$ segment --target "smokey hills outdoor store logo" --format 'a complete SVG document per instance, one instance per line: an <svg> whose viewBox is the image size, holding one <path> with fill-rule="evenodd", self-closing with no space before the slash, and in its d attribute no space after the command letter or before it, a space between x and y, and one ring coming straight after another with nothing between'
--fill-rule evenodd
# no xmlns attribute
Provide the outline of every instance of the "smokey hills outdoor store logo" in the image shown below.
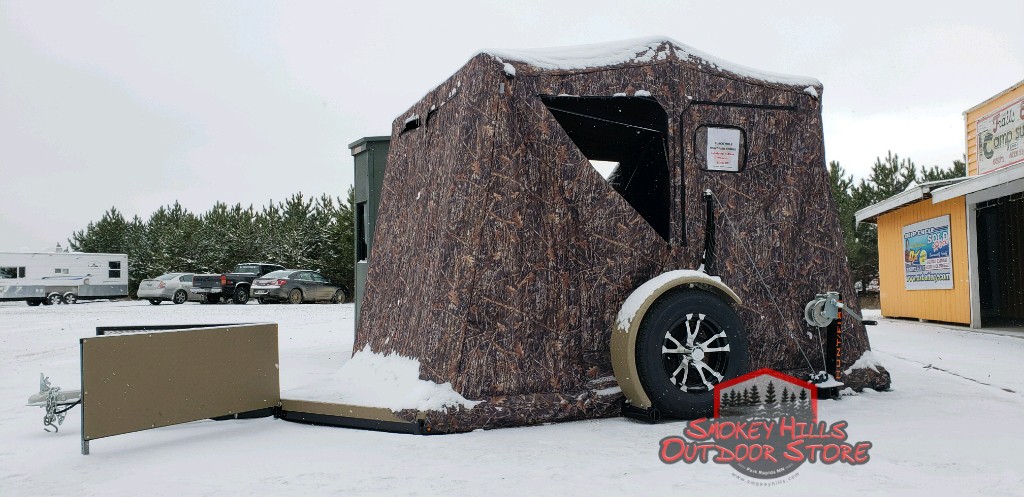
<svg viewBox="0 0 1024 497"><path fill-rule="evenodd" d="M705 418L689 421L682 435L663 438L659 445L659 459L666 464L682 462L687 464L704 463L729 464L743 476L759 480L772 480L791 474L804 463L863 465L868 462L871 442L848 442L847 421L828 423L817 418L817 388L813 385L770 369L762 369L714 386L714 418Z"/></svg>

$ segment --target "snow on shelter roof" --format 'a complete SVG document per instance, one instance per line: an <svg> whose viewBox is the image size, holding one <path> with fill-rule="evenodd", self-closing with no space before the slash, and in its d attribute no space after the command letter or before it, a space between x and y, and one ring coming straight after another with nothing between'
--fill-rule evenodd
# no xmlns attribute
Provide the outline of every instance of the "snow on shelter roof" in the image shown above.
<svg viewBox="0 0 1024 497"><path fill-rule="evenodd" d="M486 49L480 52L494 57L503 62L511 61L524 63L537 68L547 70L576 70L612 66L627 63L647 63L656 60L663 60L670 56L669 51L662 49L662 45L668 45L679 59L692 59L699 64L706 65L744 77L772 83L801 86L821 86L821 82L814 78L769 72L751 68L723 60L664 36L653 36L602 43L565 47L520 50Z"/></svg>

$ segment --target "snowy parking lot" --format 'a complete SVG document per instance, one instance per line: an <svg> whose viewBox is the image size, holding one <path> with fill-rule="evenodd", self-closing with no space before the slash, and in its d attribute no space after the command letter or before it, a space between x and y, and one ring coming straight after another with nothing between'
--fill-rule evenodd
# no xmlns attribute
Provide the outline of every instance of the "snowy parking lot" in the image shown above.
<svg viewBox="0 0 1024 497"><path fill-rule="evenodd" d="M697 493L746 495L784 492L799 495L1024 495L1024 460L1016 450L1024 441L1024 333L989 334L913 322L884 320L868 330L875 356L892 373L892 391L845 395L841 400L819 402L819 418L829 421L846 420L851 441L871 441L870 461L864 466L804 464L786 481L773 480L767 490L752 486L728 466L709 464L664 464L657 459L660 439L682 433L685 421L647 425L620 418L427 437L302 425L269 418L221 422L201 421L94 441L91 456L80 455L79 408L73 409L58 433L43 432L43 409L24 406L28 397L37 391L39 373L46 373L56 387L79 388L79 338L93 336L98 325L279 322L281 388L284 395L332 374L352 355L353 305L152 305L121 300L35 308L19 303L0 303L0 398L7 407L0 423L0 495L272 495L586 495Z"/></svg>

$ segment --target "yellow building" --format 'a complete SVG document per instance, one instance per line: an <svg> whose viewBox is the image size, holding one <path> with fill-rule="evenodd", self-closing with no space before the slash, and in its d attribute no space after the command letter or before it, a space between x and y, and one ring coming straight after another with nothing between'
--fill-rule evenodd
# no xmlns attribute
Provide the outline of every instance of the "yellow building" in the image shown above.
<svg viewBox="0 0 1024 497"><path fill-rule="evenodd" d="M916 185L902 193L856 212L856 222L876 223L878 228L880 298L883 316L913 318L967 324L973 327L992 326L1024 320L1024 80L965 112L965 137L968 177Z"/></svg>

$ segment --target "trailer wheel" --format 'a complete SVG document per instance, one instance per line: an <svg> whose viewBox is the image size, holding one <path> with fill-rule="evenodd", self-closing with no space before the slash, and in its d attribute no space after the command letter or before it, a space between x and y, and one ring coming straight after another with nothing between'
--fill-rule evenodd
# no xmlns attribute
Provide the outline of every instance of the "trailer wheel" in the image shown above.
<svg viewBox="0 0 1024 497"><path fill-rule="evenodd" d="M703 291L679 289L665 294L654 303L645 315L638 331L636 350L637 373L640 381L654 406L663 413L673 417L690 419L713 415L713 386L742 374L747 368L747 341L739 319L732 307L716 295Z"/></svg>
<svg viewBox="0 0 1024 497"><path fill-rule="evenodd" d="M50 293L46 298L45 305L51 305L60 304L62 301L62 296L58 293Z"/></svg>
<svg viewBox="0 0 1024 497"><path fill-rule="evenodd" d="M211 304L217 304L220 300L220 296L216 294L207 294L205 298L206 299L206 303Z"/></svg>
<svg viewBox="0 0 1024 497"><path fill-rule="evenodd" d="M301 290L295 287L289 294L287 303L292 304L301 304L303 301L303 295Z"/></svg>
<svg viewBox="0 0 1024 497"><path fill-rule="evenodd" d="M42 302L41 300L37 300L29 299L31 300L27 300L26 302L28 306L39 306Z"/></svg>
<svg viewBox="0 0 1024 497"><path fill-rule="evenodd" d="M249 295L248 288L240 286L241 287L236 287L235 291L233 295L233 302L236 304L246 304L249 299Z"/></svg>
<svg viewBox="0 0 1024 497"><path fill-rule="evenodd" d="M161 304L161 300L159 299L150 299L148 300L151 305L157 305Z"/></svg>
<svg viewBox="0 0 1024 497"><path fill-rule="evenodd" d="M187 293L183 290L179 290L175 292L172 300L174 304L182 304L186 302L188 298Z"/></svg>
<svg viewBox="0 0 1024 497"><path fill-rule="evenodd" d="M63 303L68 305L76 303L78 298L76 294L72 292L68 292L63 295L62 299Z"/></svg>

